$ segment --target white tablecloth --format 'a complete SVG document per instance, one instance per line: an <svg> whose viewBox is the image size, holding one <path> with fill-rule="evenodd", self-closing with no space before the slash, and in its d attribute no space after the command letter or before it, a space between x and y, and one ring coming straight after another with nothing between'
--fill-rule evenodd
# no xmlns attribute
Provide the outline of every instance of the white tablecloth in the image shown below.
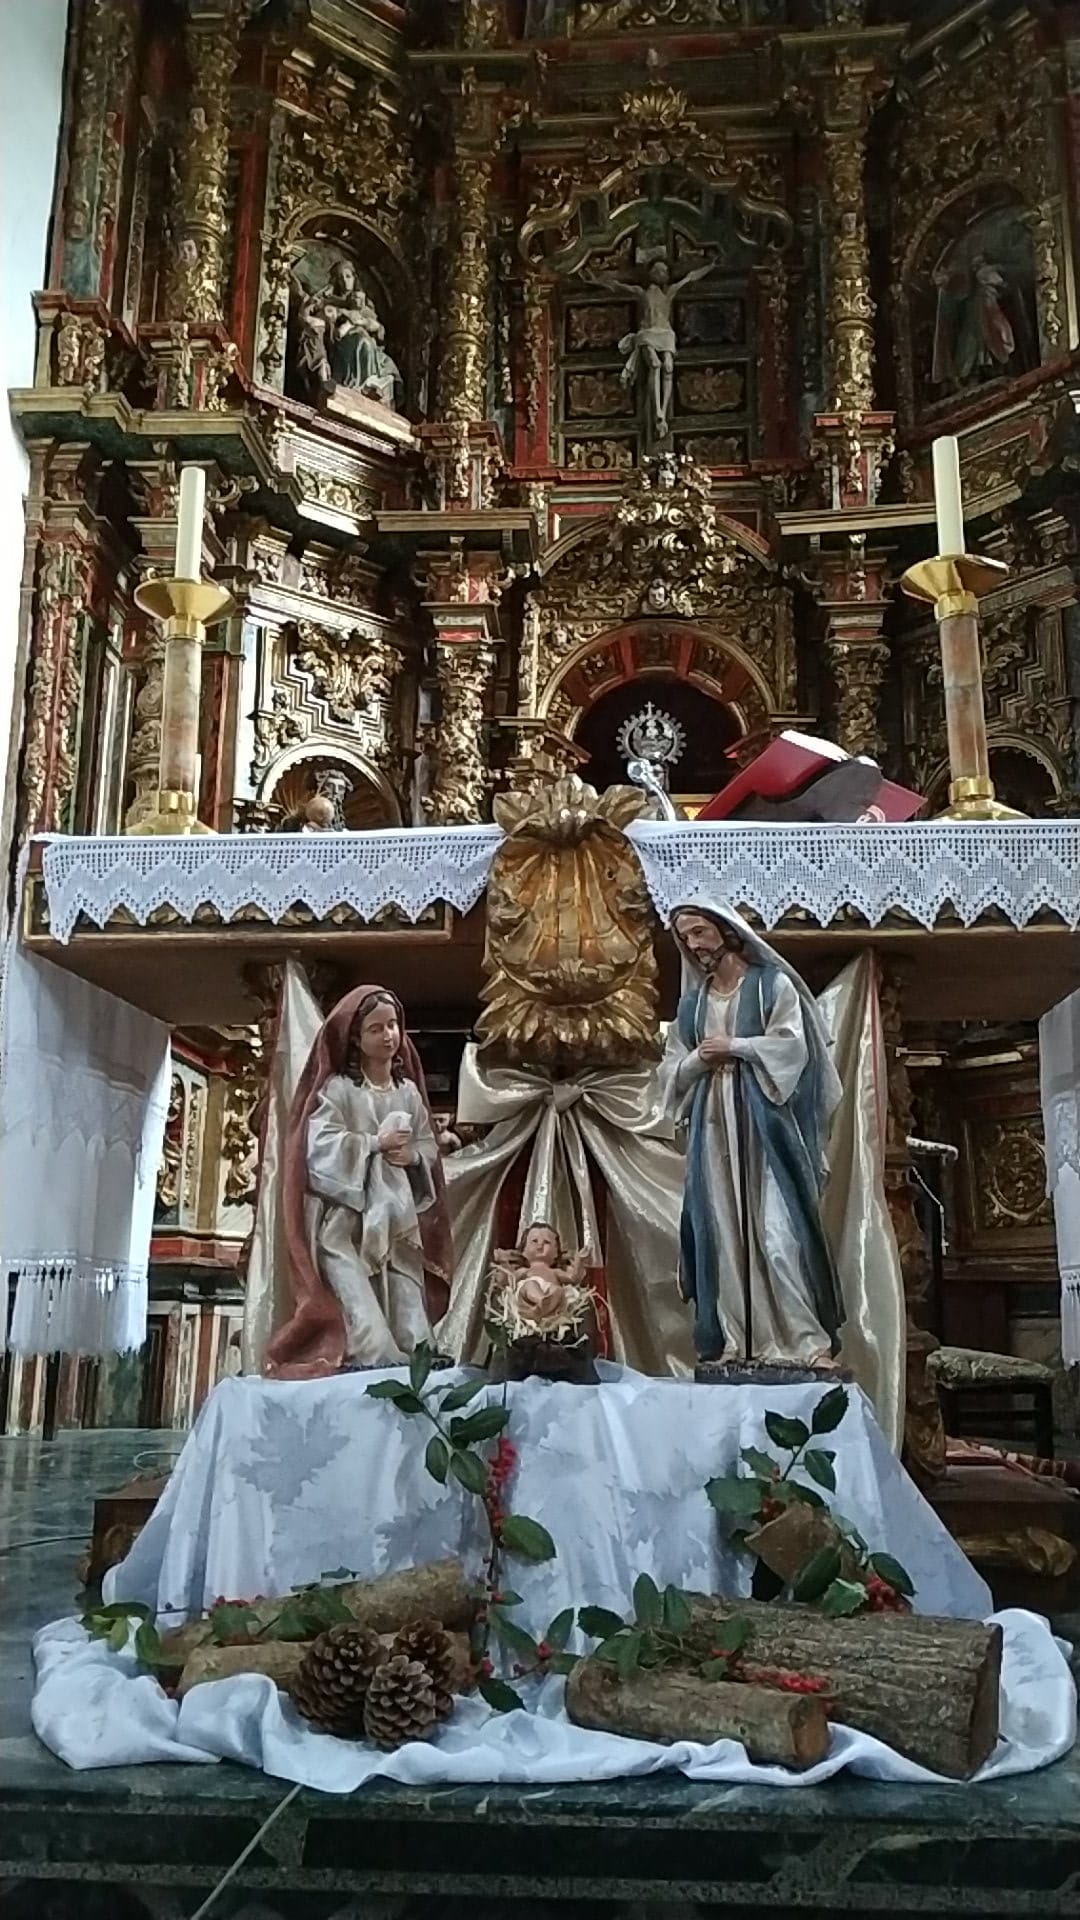
<svg viewBox="0 0 1080 1920"><path fill-rule="evenodd" d="M140 1600L170 1614L201 1607L218 1594L233 1598L275 1593L343 1566L367 1575L458 1552L478 1571L484 1537L473 1502L456 1487L439 1488L423 1470L424 1426L365 1396L366 1374L298 1385L237 1378L222 1383L207 1402L156 1512L125 1562L109 1576L107 1597ZM466 1701L436 1739L387 1756L308 1731L269 1682L255 1675L198 1688L178 1707L124 1655L115 1655L64 1621L40 1634L34 1724L44 1742L75 1766L115 1765L140 1760L230 1757L327 1790L348 1791L377 1772L410 1781L596 1779L674 1767L697 1778L801 1785L849 1765L874 1777L911 1780L930 1777L865 1736L837 1729L828 1760L805 1776L751 1766L739 1745L660 1747L574 1729L561 1711L561 1681L545 1682L530 1714L492 1717L479 1701ZM807 1418L822 1390L815 1386L735 1388L648 1379L607 1367L603 1384L592 1388L529 1381L509 1387L510 1434L521 1454L507 1504L549 1527L558 1557L538 1566L512 1563L522 1623L538 1633L562 1606L592 1603L626 1612L637 1574L697 1590L746 1591L748 1564L728 1551L703 1487L711 1476L735 1472L740 1447L763 1444L766 1408ZM853 1389L850 1410L828 1444L837 1448L837 1507L874 1547L893 1553L910 1570L920 1610L981 1619L991 1612L989 1593L890 1451L862 1395ZM1005 1737L987 1771L1029 1770L1067 1751L1075 1733L1075 1695L1063 1657L1042 1622L1015 1613L1006 1617Z"/></svg>

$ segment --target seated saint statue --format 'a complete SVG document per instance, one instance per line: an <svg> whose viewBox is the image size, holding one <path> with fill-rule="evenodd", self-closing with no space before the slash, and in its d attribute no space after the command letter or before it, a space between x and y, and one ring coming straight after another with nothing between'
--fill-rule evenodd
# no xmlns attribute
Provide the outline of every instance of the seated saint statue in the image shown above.
<svg viewBox="0 0 1080 1920"><path fill-rule="evenodd" d="M324 1023L300 1081L286 1127L284 1182L285 1231L295 1309L267 1349L266 1371L296 1378L334 1372L346 1364L359 1368L400 1365L419 1342L432 1340L432 1326L446 1308L451 1260L450 1234L441 1166L419 1057L406 1034L402 1009L395 995L378 986L363 986L346 995Z"/></svg>
<svg viewBox="0 0 1080 1920"><path fill-rule="evenodd" d="M814 1367L832 1365L845 1310L821 1215L829 1124L842 1094L827 1035L814 999L800 977L740 917L722 906L676 908L670 922L692 983L684 993L669 1032L661 1073L672 1116L686 1130L687 1159L680 1239L680 1286L695 1310L695 1345L701 1361L752 1361Z"/></svg>

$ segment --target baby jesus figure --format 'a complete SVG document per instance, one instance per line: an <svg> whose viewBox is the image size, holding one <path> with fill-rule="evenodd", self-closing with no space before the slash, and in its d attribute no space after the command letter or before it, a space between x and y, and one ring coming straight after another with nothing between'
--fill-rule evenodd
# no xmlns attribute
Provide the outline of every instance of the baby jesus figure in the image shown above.
<svg viewBox="0 0 1080 1920"><path fill-rule="evenodd" d="M584 1284L590 1261L587 1249L566 1256L556 1231L548 1222L536 1221L526 1230L517 1248L494 1251L489 1292L489 1315L513 1338L579 1336L594 1295Z"/></svg>

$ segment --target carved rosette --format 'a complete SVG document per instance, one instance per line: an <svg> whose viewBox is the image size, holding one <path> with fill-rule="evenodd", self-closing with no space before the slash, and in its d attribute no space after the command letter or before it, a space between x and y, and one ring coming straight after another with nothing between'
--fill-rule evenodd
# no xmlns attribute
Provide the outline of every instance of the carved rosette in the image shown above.
<svg viewBox="0 0 1080 1920"><path fill-rule="evenodd" d="M74 785L76 743L74 736L80 696L81 670L78 641L79 622L86 606L89 588L89 559L79 548L65 544L46 547L39 561L36 600L36 611L21 788L21 819L24 832L49 832L59 828Z"/></svg>
<svg viewBox="0 0 1080 1920"><path fill-rule="evenodd" d="M167 273L165 307L167 317L194 323L222 323L225 318L224 270L227 221L226 191L230 86L239 56L239 37L250 0L224 0L213 18L190 17L186 42L192 78L183 145L179 162L178 202L175 211L173 244Z"/></svg>
<svg viewBox="0 0 1080 1920"><path fill-rule="evenodd" d="M437 668L442 717L438 728L436 766L431 791L424 804L430 820L436 824L476 824L485 817L488 778L484 748L485 707L495 664L495 649L486 641L464 642L440 641L437 648Z"/></svg>
<svg viewBox="0 0 1080 1920"><path fill-rule="evenodd" d="M889 645L883 640L856 641L831 632L826 643L835 692L836 743L851 755L864 755L881 762L886 750L886 741L880 725L881 688L890 657Z"/></svg>
<svg viewBox="0 0 1080 1920"><path fill-rule="evenodd" d="M645 796L630 787L611 787L601 796L572 774L537 792L501 794L494 803L495 818L508 835L496 853L488 881L484 1008L476 1025L480 1045L513 1064L570 1072L587 1067L637 1066L658 1056L657 966L653 946L654 916L637 859L624 828L645 809Z"/></svg>

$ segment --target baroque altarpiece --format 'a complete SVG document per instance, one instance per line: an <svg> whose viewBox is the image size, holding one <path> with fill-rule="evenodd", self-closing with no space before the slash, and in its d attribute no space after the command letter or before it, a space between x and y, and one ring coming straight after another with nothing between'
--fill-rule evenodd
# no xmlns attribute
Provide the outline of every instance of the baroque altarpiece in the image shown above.
<svg viewBox="0 0 1080 1920"><path fill-rule="evenodd" d="M200 816L219 830L302 829L312 794L344 828L482 821L499 788L525 789L575 768L601 788L649 741L689 813L784 726L827 736L942 804L949 781L936 628L895 586L932 537L931 438L958 433L971 539L1011 570L982 606L991 769L1000 797L1030 815L1080 812L1078 752L1076 205L1080 162L1080 28L1069 11L979 0L476 0L75 0L50 255L39 295L36 384L13 401L32 460L19 667L23 733L5 804L14 842L48 831L114 834L139 826L157 786L163 652L133 590L172 562L179 466L199 461L209 474L204 566L236 600L204 652ZM182 1424L234 1355L254 1153L249 1120L259 1089L257 1034L233 1029L179 1035L159 1202L152 1336L139 1378L64 1372L61 1417ZM1031 1032L928 1030L911 980L886 1002L915 1122L961 1148L946 1313L961 1338L992 1281L1002 1346L1047 1305L1054 1271ZM9 1363L6 1425L41 1420L41 1373ZM451 1109L458 1034L429 1038L433 1083Z"/></svg>

